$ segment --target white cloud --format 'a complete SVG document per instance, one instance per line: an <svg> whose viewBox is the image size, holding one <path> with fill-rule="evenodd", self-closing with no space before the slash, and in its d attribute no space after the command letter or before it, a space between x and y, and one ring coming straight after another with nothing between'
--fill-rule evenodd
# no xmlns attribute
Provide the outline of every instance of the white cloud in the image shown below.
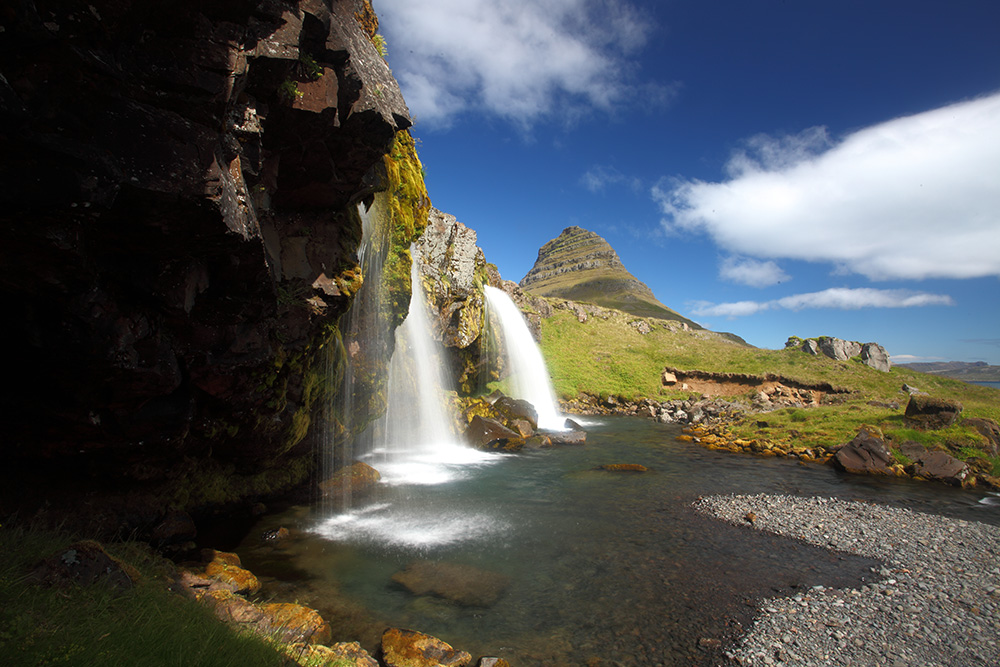
<svg viewBox="0 0 1000 667"><path fill-rule="evenodd" d="M831 288L823 291L793 295L769 301L745 301L730 303L715 304L701 300L688 305L695 317L723 317L732 318L752 315L762 311L777 310L828 309L851 310L866 308L903 308L933 306L950 306L955 304L950 296L905 290L885 290L869 288Z"/></svg>
<svg viewBox="0 0 1000 667"><path fill-rule="evenodd" d="M581 176L580 183L592 193L601 192L610 186L622 184L637 192L642 189L642 183L640 179L627 176L614 167L608 167L600 165L594 165Z"/></svg>
<svg viewBox="0 0 1000 667"><path fill-rule="evenodd" d="M755 287L766 287L791 279L774 261L762 261L748 258L728 257L721 262L719 272L720 277L728 281Z"/></svg>
<svg viewBox="0 0 1000 667"><path fill-rule="evenodd" d="M483 111L525 125L540 117L556 113L571 115L583 108L609 109L624 96L629 78L628 55L645 44L650 25L627 0L508 0L499 3L492 0L380 0L377 7L390 49L390 60L411 110L422 123L446 126L456 115L466 111Z"/></svg>
<svg viewBox="0 0 1000 667"><path fill-rule="evenodd" d="M904 364L925 362L946 361L946 359L942 357L931 357L906 354L890 354L890 359L893 364Z"/></svg>
<svg viewBox="0 0 1000 667"><path fill-rule="evenodd" d="M662 179L652 193L666 216L662 224L669 231L703 231L730 252L761 258L788 258L832 263L839 272L856 273L875 279L965 278L1000 275L1000 133L1000 93L879 124L856 132L833 145L823 128L813 128L796 136L775 139L760 135L748 140L746 149L733 156L726 171L731 179L720 183L675 179Z"/></svg>

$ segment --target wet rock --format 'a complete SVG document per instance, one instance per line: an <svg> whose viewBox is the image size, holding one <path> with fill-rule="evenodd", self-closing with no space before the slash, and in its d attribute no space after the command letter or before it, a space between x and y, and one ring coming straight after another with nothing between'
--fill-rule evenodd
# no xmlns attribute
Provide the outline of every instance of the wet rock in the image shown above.
<svg viewBox="0 0 1000 667"><path fill-rule="evenodd" d="M329 479L319 484L322 495L328 498L339 498L350 497L367 492L379 482L381 475L375 468L363 462L357 461L351 465L339 470Z"/></svg>
<svg viewBox="0 0 1000 667"><path fill-rule="evenodd" d="M493 407L496 412L503 416L505 421L511 421L519 419L528 421L531 425L533 429L537 428L537 412L534 406L526 400L513 398L508 396L501 396L493 403Z"/></svg>
<svg viewBox="0 0 1000 667"><path fill-rule="evenodd" d="M912 395L904 413L904 418L907 424L920 429L931 430L945 428L954 424L963 408L962 404L954 400L923 395Z"/></svg>
<svg viewBox="0 0 1000 667"><path fill-rule="evenodd" d="M279 641L288 643L299 642L314 644L325 644L329 642L332 636L330 627L316 610L300 605L292 603L272 603L260 606L263 618L255 624L258 631Z"/></svg>
<svg viewBox="0 0 1000 667"><path fill-rule="evenodd" d="M251 595L256 593L261 589L261 584L255 575L242 567L238 556L234 553L216 552L215 558L205 566L204 575L205 577L219 582L236 594L245 595Z"/></svg>
<svg viewBox="0 0 1000 667"><path fill-rule="evenodd" d="M383 661L387 667L463 667L469 664L472 659L469 653L457 650L447 643L430 635L410 630L398 628L388 628L383 634L381 644Z"/></svg>
<svg viewBox="0 0 1000 667"><path fill-rule="evenodd" d="M505 659L496 657L482 657L478 663L478 667L510 667L510 664Z"/></svg>
<svg viewBox="0 0 1000 667"><path fill-rule="evenodd" d="M527 439L534 435L534 428L528 420L520 419L514 419L509 422L509 427L514 431L518 433L522 438Z"/></svg>
<svg viewBox="0 0 1000 667"><path fill-rule="evenodd" d="M581 430L568 430L564 431L554 431L546 433L553 445L584 445L586 442L586 432Z"/></svg>
<svg viewBox="0 0 1000 667"><path fill-rule="evenodd" d="M83 540L74 543L44 560L32 573L33 579L41 584L51 586L61 586L73 583L82 585L101 584L120 589L131 589L139 578L138 572L128 564L122 562L108 554L100 543L92 540Z"/></svg>
<svg viewBox="0 0 1000 667"><path fill-rule="evenodd" d="M519 434L493 419L476 415L471 420L466 432L466 439L474 447L485 450L500 449L508 451L515 451L523 447L525 441Z"/></svg>
<svg viewBox="0 0 1000 667"><path fill-rule="evenodd" d="M262 542L278 542L287 539L290 535L290 531L284 527L279 527L279 528L263 531L260 538Z"/></svg>
<svg viewBox="0 0 1000 667"><path fill-rule="evenodd" d="M640 464L629 464L620 463L616 464L603 464L596 469L614 472L647 472L648 468Z"/></svg>
<svg viewBox="0 0 1000 667"><path fill-rule="evenodd" d="M506 576L464 564L430 561L416 561L393 575L392 579L416 595L431 595L446 599L464 606L477 607L492 607L509 585L510 581Z"/></svg>
<svg viewBox="0 0 1000 667"><path fill-rule="evenodd" d="M900 446L900 451L912 461L911 465L907 467L907 472L912 476L928 480L939 481L956 486L962 486L970 476L971 471L966 463L957 459L946 452L937 450L928 450L918 443L910 441Z"/></svg>
<svg viewBox="0 0 1000 667"><path fill-rule="evenodd" d="M284 647L285 653L299 664L308 667L379 667L378 662L356 642L342 642L329 646L301 643L290 644Z"/></svg>
<svg viewBox="0 0 1000 667"><path fill-rule="evenodd" d="M539 449L551 447L554 444L549 436L535 434L525 440L524 449Z"/></svg>
<svg viewBox="0 0 1000 667"><path fill-rule="evenodd" d="M888 447L881 437L866 429L861 429L852 441L841 447L834 456L835 465L846 472L858 474L893 474L890 469L893 459Z"/></svg>
<svg viewBox="0 0 1000 667"><path fill-rule="evenodd" d="M564 421L564 426L569 429L577 431L584 431L583 427L577 422L572 419L568 418Z"/></svg>

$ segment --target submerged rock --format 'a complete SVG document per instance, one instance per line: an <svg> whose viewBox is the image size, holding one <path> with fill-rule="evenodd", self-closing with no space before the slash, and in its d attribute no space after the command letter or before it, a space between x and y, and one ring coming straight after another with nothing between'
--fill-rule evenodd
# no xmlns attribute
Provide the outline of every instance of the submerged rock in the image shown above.
<svg viewBox="0 0 1000 667"><path fill-rule="evenodd" d="M605 464L598 467L597 469L613 472L647 472L648 468L640 464L625 464L619 463L617 464Z"/></svg>
<svg viewBox="0 0 1000 667"><path fill-rule="evenodd" d="M469 653L455 649L449 644L433 636L410 630L398 628L387 628L383 634L381 644L383 661L387 667L465 667L473 659Z"/></svg>
<svg viewBox="0 0 1000 667"><path fill-rule="evenodd" d="M432 595L443 598L464 606L479 607L492 607L509 585L510 581L506 576L464 564L429 561L416 561L393 575L392 580L400 584L415 595Z"/></svg>
<svg viewBox="0 0 1000 667"><path fill-rule="evenodd" d="M349 497L369 491L381 478L380 473L373 467L357 460L350 466L340 469L329 479L319 484L323 497L334 498Z"/></svg>

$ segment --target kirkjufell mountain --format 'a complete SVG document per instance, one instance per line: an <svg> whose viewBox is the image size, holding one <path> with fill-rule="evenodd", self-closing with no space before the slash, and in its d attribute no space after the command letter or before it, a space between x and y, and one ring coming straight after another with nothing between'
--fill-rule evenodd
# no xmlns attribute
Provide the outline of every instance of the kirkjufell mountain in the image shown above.
<svg viewBox="0 0 1000 667"><path fill-rule="evenodd" d="M700 325L676 312L657 300L651 289L628 271L615 251L607 241L596 233L574 226L563 229L561 234L541 247L533 267L520 282L521 288L534 295L563 298L620 310L638 316L683 322L693 329L703 329Z"/></svg>

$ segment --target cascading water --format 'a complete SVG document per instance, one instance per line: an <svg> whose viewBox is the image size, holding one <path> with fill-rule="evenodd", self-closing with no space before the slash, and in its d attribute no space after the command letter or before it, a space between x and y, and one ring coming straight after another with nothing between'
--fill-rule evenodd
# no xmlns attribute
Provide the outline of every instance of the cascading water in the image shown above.
<svg viewBox="0 0 1000 667"><path fill-rule="evenodd" d="M534 340L520 310L507 294L498 289L487 286L485 292L490 314L500 328L504 341L503 345L509 370L509 395L527 401L534 406L538 416L538 427L549 430L563 430L565 419L557 410L554 390L540 349Z"/></svg>
<svg viewBox="0 0 1000 667"><path fill-rule="evenodd" d="M467 447L453 431L454 420L447 409L449 383L442 371L444 367L441 345L432 336L426 296L420 278L418 249L415 245L411 250L413 261L411 270L412 290L407 318L397 330L395 349L390 365L388 406L385 417L377 425L379 443L373 453L373 463L387 483L436 484L450 480L459 472L455 467L485 459L483 453Z"/></svg>
<svg viewBox="0 0 1000 667"><path fill-rule="evenodd" d="M360 457L380 472L382 482L366 503L353 503L348 510L325 518L315 529L318 534L338 542L422 549L499 534L507 530L508 524L500 518L484 512L469 512L456 496L465 492L460 490L472 484L478 467L499 461L503 455L479 451L465 445L452 431L453 422L448 411L447 381L442 371L441 345L432 337L426 297L419 273L419 250L412 246L412 289L408 315L395 334L395 346L389 367L387 407L385 415L376 421L360 440L368 446L368 452ZM424 487L420 502L413 502L413 486Z"/></svg>

